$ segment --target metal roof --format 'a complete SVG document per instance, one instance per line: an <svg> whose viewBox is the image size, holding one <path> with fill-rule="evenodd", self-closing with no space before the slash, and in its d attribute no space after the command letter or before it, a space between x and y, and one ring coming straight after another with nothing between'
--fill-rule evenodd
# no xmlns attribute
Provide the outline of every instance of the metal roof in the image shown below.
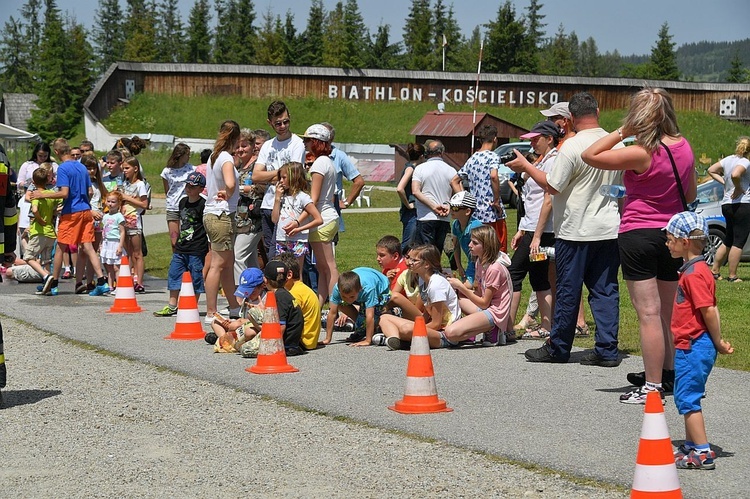
<svg viewBox="0 0 750 499"><path fill-rule="evenodd" d="M526 130L514 124L496 117L488 113L476 113L476 121L473 112L441 112L434 111L426 113L421 120L414 126L410 132L411 135L419 136L440 137L467 137L472 135L473 131L485 121L492 124L502 124L515 129L520 130L523 134Z"/></svg>
<svg viewBox="0 0 750 499"><path fill-rule="evenodd" d="M2 96L3 100L4 116L2 118L4 123L13 127L24 130L26 129L27 123L31 116L31 110L36 108L34 102L37 97L35 94L23 93L4 93Z"/></svg>

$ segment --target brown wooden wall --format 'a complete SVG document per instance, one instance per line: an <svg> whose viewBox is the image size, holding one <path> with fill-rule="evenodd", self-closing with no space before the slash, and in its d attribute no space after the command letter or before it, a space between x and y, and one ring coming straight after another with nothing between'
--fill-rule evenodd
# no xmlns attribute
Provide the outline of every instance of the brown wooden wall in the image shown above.
<svg viewBox="0 0 750 499"><path fill-rule="evenodd" d="M390 100L426 100L470 103L467 96L474 91L476 75L465 73L419 72L317 68L128 63L118 63L107 72L85 103L97 118L104 119L124 95L124 81L134 79L137 91L193 96L206 95L238 95L249 98L298 97L330 98L376 102ZM507 75L483 74L478 90L484 93L487 102L478 102L478 108L491 114L494 107L526 107L545 108L556 102L568 100L575 92L588 91L596 97L601 109L625 109L628 105L630 95L646 84L664 87L672 94L676 108L681 111L694 110L719 115L720 99L737 99L737 119L750 119L750 85L677 82L537 76L533 75Z"/></svg>

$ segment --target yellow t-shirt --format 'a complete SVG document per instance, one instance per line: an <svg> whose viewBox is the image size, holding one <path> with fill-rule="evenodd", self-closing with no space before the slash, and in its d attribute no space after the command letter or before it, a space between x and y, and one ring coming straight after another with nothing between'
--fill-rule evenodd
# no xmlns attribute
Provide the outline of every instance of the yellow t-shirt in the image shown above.
<svg viewBox="0 0 750 499"><path fill-rule="evenodd" d="M313 350L317 347L321 329L321 310L317 294L310 288L300 281L296 281L293 285L289 292L299 304L302 310L304 323L301 341L301 346L307 350Z"/></svg>
<svg viewBox="0 0 750 499"><path fill-rule="evenodd" d="M35 206L38 211L30 225L29 232L29 236L42 235L51 238L56 238L55 225L55 212L62 200L58 199L35 199L31 201L32 211ZM46 223L43 225L39 223L39 219L43 219ZM47 189L41 192L55 192Z"/></svg>

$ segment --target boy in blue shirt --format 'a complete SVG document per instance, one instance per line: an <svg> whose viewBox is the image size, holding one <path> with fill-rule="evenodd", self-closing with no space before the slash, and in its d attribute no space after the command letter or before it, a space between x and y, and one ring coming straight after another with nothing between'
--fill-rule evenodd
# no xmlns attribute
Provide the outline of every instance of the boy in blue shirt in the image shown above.
<svg viewBox="0 0 750 499"><path fill-rule="evenodd" d="M351 346L369 346L380 318L391 295L388 278L380 272L366 267L359 267L350 271L342 273L333 289L330 299L328 319L326 323L326 337L322 344L329 344L332 339L334 323L340 311L350 317L355 319L355 331L349 338L352 342Z"/></svg>
<svg viewBox="0 0 750 499"><path fill-rule="evenodd" d="M454 238L454 248L453 257L456 265L459 278L467 284L467 287L473 287L475 271L475 266L470 254L469 243L471 239L471 231L476 228L482 225L482 222L476 219L473 215L477 205L476 199L470 192L464 191L460 191L452 196L449 203L453 220L451 227L451 232ZM467 265L465 270L461 263L461 251L467 256ZM455 247L460 245L460 249Z"/></svg>

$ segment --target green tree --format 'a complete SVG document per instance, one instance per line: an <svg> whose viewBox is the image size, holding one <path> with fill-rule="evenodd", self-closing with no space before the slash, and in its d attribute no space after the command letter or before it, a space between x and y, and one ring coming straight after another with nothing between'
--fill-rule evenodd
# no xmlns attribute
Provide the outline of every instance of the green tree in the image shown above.
<svg viewBox="0 0 750 499"><path fill-rule="evenodd" d="M616 49L612 52L607 52L600 57L601 72L600 76L609 77L617 77L621 75L622 65L622 58Z"/></svg>
<svg viewBox="0 0 750 499"><path fill-rule="evenodd" d="M187 41L185 61L191 63L206 63L210 62L211 43L211 36L209 26L211 16L209 10L208 0L196 0L190 12L187 33Z"/></svg>
<svg viewBox="0 0 750 499"><path fill-rule="evenodd" d="M361 68L365 67L365 52L368 45L369 37L369 33L366 27L358 6L357 0L346 0L343 12L343 22L344 44L342 54L341 67L346 69L353 68Z"/></svg>
<svg viewBox="0 0 750 499"><path fill-rule="evenodd" d="M55 0L45 0L45 20L40 50L34 68L37 74L34 89L37 96L36 106L28 123L29 128L40 135L46 142L58 137L71 137L82 116L81 105L87 94L91 83L90 77L86 73L90 72L91 49L86 42L83 28L72 21L68 21L70 29L66 32Z"/></svg>
<svg viewBox="0 0 750 499"><path fill-rule="evenodd" d="M125 33L126 35L123 56L125 60L141 62L151 62L157 60L156 29L156 7L153 0L127 0L128 5L125 26Z"/></svg>
<svg viewBox="0 0 750 499"><path fill-rule="evenodd" d="M524 48L526 43L525 27L521 21L517 19L515 9L510 1L506 0L500 7L495 21L487 23L487 42L484 52L487 72L514 73L520 72L523 67Z"/></svg>
<svg viewBox="0 0 750 499"><path fill-rule="evenodd" d="M574 32L567 36L561 23L556 34L544 47L541 53L541 60L542 64L541 69L541 74L564 75L575 75L578 61L578 39Z"/></svg>
<svg viewBox="0 0 750 499"><path fill-rule="evenodd" d="M526 34L524 48L524 53L521 68L521 72L531 74L538 73L541 65L540 56L540 48L543 41L544 33L544 29L547 25L543 21L546 16L540 13L543 6L538 0L531 0L527 10L525 19L526 23Z"/></svg>
<svg viewBox="0 0 750 499"><path fill-rule="evenodd" d="M300 43L301 47L299 64L303 66L323 66L324 41L323 28L325 23L326 15L323 5L322 0L312 0L310 11L308 17L306 29L302 34Z"/></svg>
<svg viewBox="0 0 750 499"><path fill-rule="evenodd" d="M398 43L394 44L390 44L390 25L382 24L378 26L377 31L373 38L371 45L368 51L369 57L367 60L367 67L377 69L396 69L400 68L400 47Z"/></svg>
<svg viewBox="0 0 750 499"><path fill-rule="evenodd" d="M29 93L34 83L31 68L28 46L25 42L25 31L22 23L11 16L5 24L0 41L0 65L3 69L0 79L0 91L12 93Z"/></svg>
<svg viewBox="0 0 750 499"><path fill-rule="evenodd" d="M675 45L672 41L672 37L669 33L668 23L665 22L659 30L657 44L652 48L650 64L652 72L651 78L661 80L679 80L680 74L676 58Z"/></svg>
<svg viewBox="0 0 750 499"><path fill-rule="evenodd" d="M242 21L237 28L237 59L240 64L251 64L254 60L254 49L257 39L256 30L254 26L256 18L255 8L252 0L238 0L237 5L237 10L238 18Z"/></svg>
<svg viewBox="0 0 750 499"><path fill-rule="evenodd" d="M161 62L182 62L184 58L183 44L184 42L184 31L180 14L179 15L178 0L162 0L158 5L158 21L156 29L156 38L157 60Z"/></svg>
<svg viewBox="0 0 750 499"><path fill-rule="evenodd" d="M93 30L93 38L95 45L94 53L95 59L95 68L99 73L103 73L113 63L120 59L124 53L125 37L125 29L123 12L120 6L119 0L99 0L99 7L95 12L95 17L97 21L94 25Z"/></svg>
<svg viewBox="0 0 750 499"><path fill-rule="evenodd" d="M476 72L478 68L479 56L482 39L481 31L479 26L476 26L472 31L470 38L465 42L455 54L456 60L456 66L451 66L451 70L463 72Z"/></svg>
<svg viewBox="0 0 750 499"><path fill-rule="evenodd" d="M747 71L744 69L742 60L739 55L739 51L735 50L732 60L730 62L730 68L727 75L727 82L732 83L745 83L747 76Z"/></svg>
<svg viewBox="0 0 750 499"><path fill-rule="evenodd" d="M284 27L282 36L283 58L283 65L294 66L299 65L299 56L300 50L299 37L297 34L294 24L294 17L290 9L288 10L285 17Z"/></svg>
<svg viewBox="0 0 750 499"><path fill-rule="evenodd" d="M269 7L263 15L263 25L258 33L255 57L256 63L262 65L282 65L284 60L283 35L283 28L280 17L274 17L269 5Z"/></svg>
<svg viewBox="0 0 750 499"><path fill-rule="evenodd" d="M594 77L603 76L602 71L601 57L598 51L598 48L595 41L592 37L590 37L580 44L579 59L577 70L577 76Z"/></svg>
<svg viewBox="0 0 750 499"><path fill-rule="evenodd" d="M346 32L344 24L344 10L343 3L339 1L333 10L328 13L323 34L323 65L329 67L342 67L344 56L344 48L346 41Z"/></svg>
<svg viewBox="0 0 750 499"><path fill-rule="evenodd" d="M436 36L434 39L435 57L438 62L435 67L442 70L442 54L444 48L445 50L445 71L458 71L462 64L461 55L466 41L456 20L452 4L446 11L441 0L437 0L434 9L433 20L434 18L434 32Z"/></svg>
<svg viewBox="0 0 750 499"><path fill-rule="evenodd" d="M44 3L43 0L28 0L21 8L21 17L25 22L25 35L29 53L33 56L38 53L41 45L41 41L43 30L43 23L40 19L42 16Z"/></svg>
<svg viewBox="0 0 750 499"><path fill-rule="evenodd" d="M432 13L429 0L412 0L411 7L404 26L403 35L403 39L405 54L404 61L406 69L413 70L430 70L439 69L435 67L435 59L433 51L433 42Z"/></svg>
<svg viewBox="0 0 750 499"><path fill-rule="evenodd" d="M238 36L239 26L245 22L238 15L238 6L236 0L215 0L215 4L214 8L217 16L217 24L214 36L213 61L219 64L228 64L239 63L237 49L241 42Z"/></svg>

